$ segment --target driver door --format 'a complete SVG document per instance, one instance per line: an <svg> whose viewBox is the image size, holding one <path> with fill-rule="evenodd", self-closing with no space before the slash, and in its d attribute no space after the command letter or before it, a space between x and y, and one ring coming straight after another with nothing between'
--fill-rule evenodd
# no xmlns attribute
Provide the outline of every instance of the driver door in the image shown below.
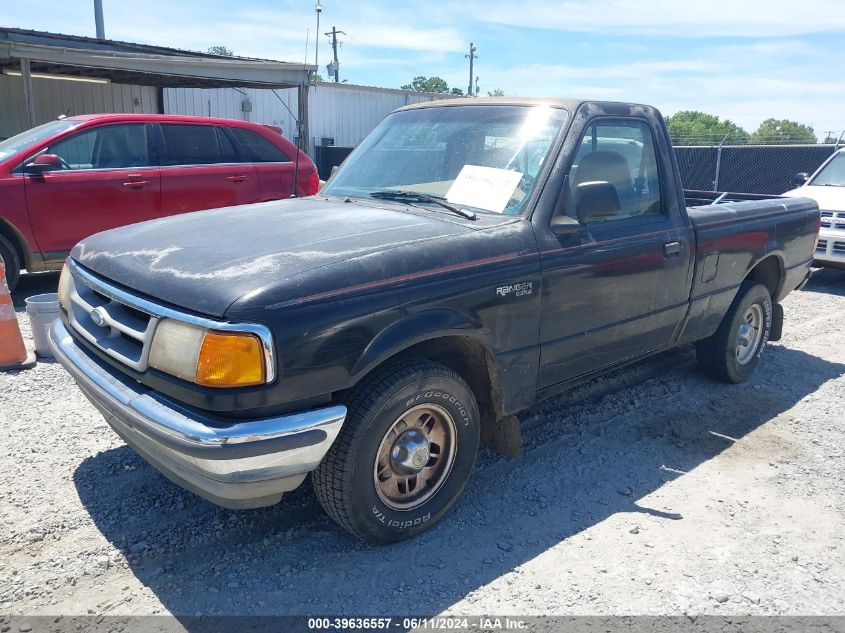
<svg viewBox="0 0 845 633"><path fill-rule="evenodd" d="M79 240L100 231L159 217L161 213L160 175L149 140L150 127L143 123L122 123L89 128L60 140L45 151L62 158L62 169L36 174L24 174L27 205L33 233L45 260L61 260Z"/></svg>

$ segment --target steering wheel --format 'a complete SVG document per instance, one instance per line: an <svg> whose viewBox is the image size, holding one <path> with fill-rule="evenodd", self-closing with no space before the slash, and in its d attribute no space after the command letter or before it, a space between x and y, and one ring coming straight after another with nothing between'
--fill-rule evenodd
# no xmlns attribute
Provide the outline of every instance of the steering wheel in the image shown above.
<svg viewBox="0 0 845 633"><path fill-rule="evenodd" d="M62 170L71 170L72 168L70 164L63 158L61 156L57 156L60 160Z"/></svg>

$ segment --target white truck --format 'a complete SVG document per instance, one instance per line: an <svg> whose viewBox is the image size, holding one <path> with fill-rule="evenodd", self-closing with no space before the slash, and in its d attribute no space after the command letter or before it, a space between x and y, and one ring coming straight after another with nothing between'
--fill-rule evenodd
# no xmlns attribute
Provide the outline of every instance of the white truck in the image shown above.
<svg viewBox="0 0 845 633"><path fill-rule="evenodd" d="M837 151L811 176L807 178L805 183L799 187L783 194L785 196L815 199L821 210L821 226L814 258L814 266L845 269L845 147Z"/></svg>

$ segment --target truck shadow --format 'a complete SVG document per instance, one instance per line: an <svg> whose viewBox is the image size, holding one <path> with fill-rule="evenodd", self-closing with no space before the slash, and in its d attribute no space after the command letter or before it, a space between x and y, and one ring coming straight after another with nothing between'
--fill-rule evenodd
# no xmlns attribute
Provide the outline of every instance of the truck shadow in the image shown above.
<svg viewBox="0 0 845 633"><path fill-rule="evenodd" d="M814 271L812 277L804 287L802 291L828 294L840 296L845 296L845 270L834 269L830 268L822 268Z"/></svg>
<svg viewBox="0 0 845 633"><path fill-rule="evenodd" d="M371 547L348 536L323 515L306 485L271 508L237 512L220 509L169 483L126 446L87 458L73 474L78 495L103 535L126 555L130 569L189 630L202 628L194 614L353 615L436 614L560 543L617 514L626 526L646 521L684 521L684 507L662 507L643 498L722 452L741 438L785 412L828 381L845 374L845 366L784 347L772 346L752 382L736 386L712 383L696 373L689 348L671 351L551 400L526 413L525 456L512 462L482 450L475 474L456 507L438 526L412 541L388 547ZM507 587L502 587L502 612L508 612ZM653 541L654 551L660 556L662 544Z"/></svg>

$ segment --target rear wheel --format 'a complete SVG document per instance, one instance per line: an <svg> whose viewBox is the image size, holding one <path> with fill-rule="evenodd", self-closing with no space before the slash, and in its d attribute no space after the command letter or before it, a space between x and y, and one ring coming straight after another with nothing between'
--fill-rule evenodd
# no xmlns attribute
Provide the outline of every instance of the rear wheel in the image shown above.
<svg viewBox="0 0 845 633"><path fill-rule="evenodd" d="M760 360L771 331L773 311L771 297L765 286L746 282L742 286L719 327L714 335L697 343L697 360L699 369L707 376L724 382L741 383L751 376Z"/></svg>
<svg viewBox="0 0 845 633"><path fill-rule="evenodd" d="M4 237L0 234L0 260L3 264L6 272L6 279L9 289L12 290L16 287L20 275L21 265L17 252L13 245Z"/></svg>
<svg viewBox="0 0 845 633"><path fill-rule="evenodd" d="M383 543L401 541L427 530L443 517L459 497L470 475L479 445L479 412L474 396L462 378L446 367L426 360L412 360L391 364L368 379L357 388L347 403L349 413L339 436L311 478L317 498L329 516L349 532L367 541Z"/></svg>

